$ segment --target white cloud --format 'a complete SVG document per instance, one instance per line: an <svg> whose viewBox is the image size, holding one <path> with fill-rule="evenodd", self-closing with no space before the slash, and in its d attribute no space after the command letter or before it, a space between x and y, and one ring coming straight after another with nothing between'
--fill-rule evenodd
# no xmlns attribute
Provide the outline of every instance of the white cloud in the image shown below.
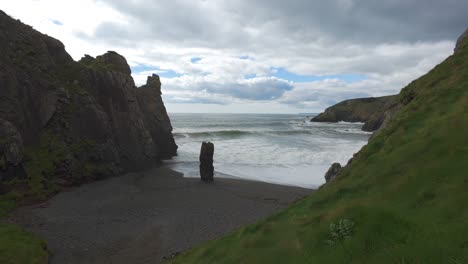
<svg viewBox="0 0 468 264"><path fill-rule="evenodd" d="M41 31L62 41L73 58L78 59L85 54L95 56L112 49L125 56L132 67L144 69L133 73L136 84L143 84L151 73L161 74L164 96L169 110L181 112L204 111L227 112L318 112L336 101L358 96L377 96L395 93L412 80L425 73L451 53L456 36L468 23L464 10L468 5L467 1L449 0L441 4L436 2L422 3L415 1L393 1L376 4L372 1L337 0L319 4L313 1L299 0L288 2L278 0L236 1L203 1L165 0L158 1L140 0L69 0L15 0L1 3L4 11ZM303 83L297 83L273 77L275 68L282 68L295 74L325 76L347 74L361 74L368 79L351 83L334 79ZM191 58L202 58L196 63L192 63ZM177 77L164 78L171 72Z"/></svg>

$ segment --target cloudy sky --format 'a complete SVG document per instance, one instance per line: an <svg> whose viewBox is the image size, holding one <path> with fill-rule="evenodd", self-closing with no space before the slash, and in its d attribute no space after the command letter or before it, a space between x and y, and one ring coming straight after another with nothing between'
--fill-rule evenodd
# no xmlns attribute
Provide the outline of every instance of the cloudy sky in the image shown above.
<svg viewBox="0 0 468 264"><path fill-rule="evenodd" d="M86 54L97 56L109 50L115 50L127 58L137 85L144 84L147 74L156 73L162 77L164 99L169 112L247 112L278 113L319 112L328 106L344 99L394 94L411 81L425 73L452 53L456 38L468 27L468 0L387 0L333 0L323 1L301 0L158 0L11 0L0 3L0 9L45 33L61 40L76 61Z"/></svg>

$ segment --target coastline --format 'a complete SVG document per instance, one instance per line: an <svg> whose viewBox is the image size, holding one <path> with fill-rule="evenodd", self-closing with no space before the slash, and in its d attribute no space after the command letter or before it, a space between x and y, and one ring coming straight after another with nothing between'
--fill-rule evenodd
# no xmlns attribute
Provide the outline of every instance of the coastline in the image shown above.
<svg viewBox="0 0 468 264"><path fill-rule="evenodd" d="M289 166L255 165L249 164L220 164L215 161L214 165L215 169L215 178L228 179L233 179L265 183L290 187L296 187L314 190L318 189L325 181L314 181L314 183L305 184L304 181L298 181L298 179L285 177L283 180L282 176L292 172L297 172L297 168L291 165ZM173 162L163 163L162 166L182 174L184 178L200 178L199 173L198 162L194 161L181 161L177 162ZM329 165L318 165L308 168L302 168L301 175L306 175L312 179L318 177L322 180L324 175L329 167ZM221 170L227 170L228 172L219 171ZM320 169L318 173L315 169Z"/></svg>
<svg viewBox="0 0 468 264"><path fill-rule="evenodd" d="M267 115L245 114L231 115L219 113L201 115L187 114L170 115L174 128L174 133L178 146L178 155L169 161L164 161L177 171L183 173L185 177L199 177L198 163L201 142L208 141L215 144L214 163L215 170L222 178L226 175L233 175L238 178L247 179L284 185L316 189L325 182L323 177L333 162L345 163L368 141L369 133L361 131L362 123L320 123L310 122L306 116L294 114L282 115Z"/></svg>
<svg viewBox="0 0 468 264"><path fill-rule="evenodd" d="M58 194L43 204L21 207L11 213L9 221L18 224L45 239L51 252L51 263L157 263L177 252L180 252L206 241L218 238L242 226L253 223L285 208L295 201L313 192L311 189L278 185L255 181L229 178L215 178L214 184L206 184L195 178L184 178L181 174L163 166L145 172L131 173L101 181L91 183Z"/></svg>

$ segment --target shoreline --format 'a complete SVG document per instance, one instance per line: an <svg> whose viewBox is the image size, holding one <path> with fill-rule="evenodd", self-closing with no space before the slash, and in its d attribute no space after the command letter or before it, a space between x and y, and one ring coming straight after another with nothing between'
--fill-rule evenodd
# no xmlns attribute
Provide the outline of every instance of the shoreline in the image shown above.
<svg viewBox="0 0 468 264"><path fill-rule="evenodd" d="M198 178L185 178L182 174L163 166L145 172L131 173L83 185L58 194L42 204L20 207L11 213L9 221L30 230L48 242L48 248L51 253L51 263L160 263L164 258L188 249L203 242L220 237L245 225L254 223L275 213L301 198L312 193L313 189L308 189L233 178L215 178L215 182L211 184L202 183Z"/></svg>
<svg viewBox="0 0 468 264"><path fill-rule="evenodd" d="M219 163L215 161L214 166L215 179L217 178L234 179L264 183L291 187L295 187L316 190L325 183L323 176L331 165L310 165L306 166L302 165L292 166L286 166L267 164L239 164ZM199 177L198 161L178 161L172 162L163 161L162 166L182 174L184 178L193 179L198 179ZM282 176L294 171L295 178L290 178ZM304 179L306 176L311 183L305 183ZM302 172L296 172L299 168ZM303 175L300 177L296 177L299 175Z"/></svg>

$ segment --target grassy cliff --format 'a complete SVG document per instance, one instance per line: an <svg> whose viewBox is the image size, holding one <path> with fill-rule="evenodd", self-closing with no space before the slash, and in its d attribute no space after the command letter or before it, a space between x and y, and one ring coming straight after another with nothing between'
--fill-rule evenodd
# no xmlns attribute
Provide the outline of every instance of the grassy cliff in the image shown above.
<svg viewBox="0 0 468 264"><path fill-rule="evenodd" d="M457 264L468 263L468 45L462 45L461 49L427 74L404 88L398 98L403 106L354 158L352 163L339 173L337 180L323 187L309 197L297 202L288 209L258 223L241 229L219 240L211 241L178 256L170 263L403 263L450 263Z"/></svg>
<svg viewBox="0 0 468 264"><path fill-rule="evenodd" d="M386 118L399 108L398 96L396 95L389 96L352 99L343 101L326 109L324 112L314 117L311 121L316 122L337 122L341 121L350 122L361 122L365 123L361 130L372 132L380 128Z"/></svg>

